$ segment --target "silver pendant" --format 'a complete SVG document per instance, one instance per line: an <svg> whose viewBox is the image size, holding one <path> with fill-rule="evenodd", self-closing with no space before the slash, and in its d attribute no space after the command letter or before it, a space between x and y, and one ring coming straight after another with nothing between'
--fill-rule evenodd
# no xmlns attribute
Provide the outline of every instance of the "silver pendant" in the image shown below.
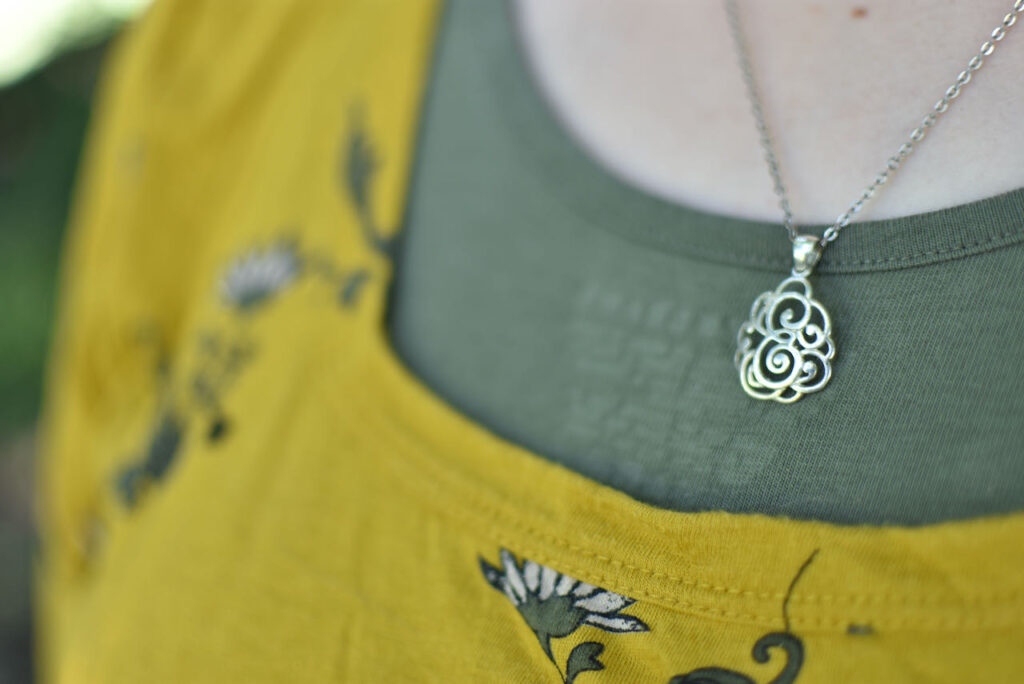
<svg viewBox="0 0 1024 684"><path fill-rule="evenodd" d="M737 349L734 360L744 392L754 398L792 404L804 395L824 389L831 377L831 362L835 355L835 345L831 336L831 320L823 305L813 297L813 291L808 278L820 257L821 249L818 239L812 236L798 236L793 246L794 266L791 276L782 281L774 290L764 292L754 301L748 320L740 327L737 338Z"/></svg>

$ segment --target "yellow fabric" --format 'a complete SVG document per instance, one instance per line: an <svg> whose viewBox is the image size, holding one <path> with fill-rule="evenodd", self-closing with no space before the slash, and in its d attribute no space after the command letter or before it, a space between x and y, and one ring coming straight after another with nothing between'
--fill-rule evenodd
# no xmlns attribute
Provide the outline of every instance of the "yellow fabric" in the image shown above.
<svg viewBox="0 0 1024 684"><path fill-rule="evenodd" d="M382 323L390 265L387 250L370 238L392 234L401 219L440 6L432 0L217 1L179 0L158 3L116 48L90 146L65 269L63 312L51 375L41 474L40 669L49 682L559 682L572 670L578 683L659 682L705 667L705 681L888 682L1024 682L1024 514L909 529L835 526L746 515L673 513L643 505L490 435L443 404L413 378L390 351ZM755 658L754 643L771 632L780 645Z"/></svg>

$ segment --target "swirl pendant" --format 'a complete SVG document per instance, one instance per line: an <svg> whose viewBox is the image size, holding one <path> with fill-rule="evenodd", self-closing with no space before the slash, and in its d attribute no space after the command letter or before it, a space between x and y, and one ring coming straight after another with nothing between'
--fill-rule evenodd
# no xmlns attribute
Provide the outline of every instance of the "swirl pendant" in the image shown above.
<svg viewBox="0 0 1024 684"><path fill-rule="evenodd" d="M734 360L743 390L753 398L791 404L805 395L822 390L831 379L831 363L836 350L832 337L830 316L822 304L813 297L813 290L808 278L821 253L821 247L816 238L809 236L799 236L794 243L794 268L791 276L783 280L775 289L764 292L753 302L748 319L739 329Z"/></svg>

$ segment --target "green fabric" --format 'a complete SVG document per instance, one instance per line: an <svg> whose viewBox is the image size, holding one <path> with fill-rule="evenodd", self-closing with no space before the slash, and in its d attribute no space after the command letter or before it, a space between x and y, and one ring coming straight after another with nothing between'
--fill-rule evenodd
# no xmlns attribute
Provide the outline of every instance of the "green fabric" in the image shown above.
<svg viewBox="0 0 1024 684"><path fill-rule="evenodd" d="M1024 508L1024 278L1024 190L932 213L853 225L827 251L814 279L815 293L832 313L838 350L831 386L790 406L751 400L741 391L733 361L736 333L757 293L775 286L789 269L789 244L780 226L703 213L657 199L613 177L584 154L549 110L530 78L504 3L454 0L446 10L422 127L411 199L398 264L389 325L396 351L425 383L459 410L511 441L651 504L686 511L721 509L850 523L918 524Z"/></svg>

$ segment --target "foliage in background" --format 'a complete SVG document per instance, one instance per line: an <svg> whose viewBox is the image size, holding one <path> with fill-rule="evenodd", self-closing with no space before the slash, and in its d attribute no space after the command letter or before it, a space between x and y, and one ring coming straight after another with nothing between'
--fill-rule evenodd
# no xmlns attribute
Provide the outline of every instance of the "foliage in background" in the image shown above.
<svg viewBox="0 0 1024 684"><path fill-rule="evenodd" d="M0 682L13 684L31 681L31 620L30 583L33 540L31 509L32 433L40 402L42 378L54 310L60 247L81 147L89 115L90 102L103 52L103 45L67 54L21 82L0 90Z"/></svg>
<svg viewBox="0 0 1024 684"><path fill-rule="evenodd" d="M142 11L151 0L0 0L0 88L11 84L62 52L79 49L95 44L111 34L120 23Z"/></svg>
<svg viewBox="0 0 1024 684"><path fill-rule="evenodd" d="M40 381L53 311L59 246L69 205L70 195L102 48L93 48L65 56L30 78L0 92L0 290L3 294L0 309L0 424L0 436L31 423L37 412L40 396Z"/></svg>

